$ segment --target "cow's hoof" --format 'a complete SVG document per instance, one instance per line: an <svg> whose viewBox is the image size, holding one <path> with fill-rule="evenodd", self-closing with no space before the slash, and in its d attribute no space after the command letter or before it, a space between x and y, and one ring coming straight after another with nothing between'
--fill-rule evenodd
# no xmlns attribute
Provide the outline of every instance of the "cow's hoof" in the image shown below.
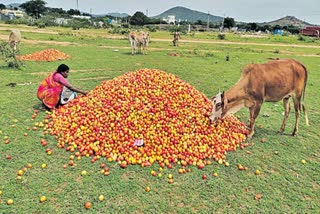
<svg viewBox="0 0 320 214"><path fill-rule="evenodd" d="M294 132L293 131L292 136L296 137L298 135L296 134L298 133Z"/></svg>
<svg viewBox="0 0 320 214"><path fill-rule="evenodd" d="M254 134L254 132L252 132L248 135L247 136L248 139L252 139L252 137Z"/></svg>
<svg viewBox="0 0 320 214"><path fill-rule="evenodd" d="M283 130L279 130L278 129L277 134L282 134L283 132Z"/></svg>

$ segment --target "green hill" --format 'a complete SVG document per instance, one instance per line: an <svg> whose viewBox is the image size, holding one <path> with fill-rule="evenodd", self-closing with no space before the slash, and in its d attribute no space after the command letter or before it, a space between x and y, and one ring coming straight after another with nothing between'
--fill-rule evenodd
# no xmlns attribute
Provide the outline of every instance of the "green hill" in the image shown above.
<svg viewBox="0 0 320 214"><path fill-rule="evenodd" d="M209 17L209 21L215 23L221 23L223 19L223 17L211 15L210 14L197 11L193 10L183 7L174 7L156 16L152 17L153 18L163 18L172 15L174 15L176 20L187 21L195 22L199 20L206 22L208 21L208 15Z"/></svg>
<svg viewBox="0 0 320 214"><path fill-rule="evenodd" d="M288 16L272 21L263 23L261 24L266 24L272 26L278 25L283 26L290 26L301 27L308 26L312 25L312 24L305 22L293 16Z"/></svg>

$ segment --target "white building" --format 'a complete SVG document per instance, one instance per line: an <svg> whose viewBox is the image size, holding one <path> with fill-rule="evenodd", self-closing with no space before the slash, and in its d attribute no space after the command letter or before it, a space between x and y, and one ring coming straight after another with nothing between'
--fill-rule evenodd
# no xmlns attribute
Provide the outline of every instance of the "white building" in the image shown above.
<svg viewBox="0 0 320 214"><path fill-rule="evenodd" d="M170 24L171 23L175 23L176 21L175 16L173 15L168 15L168 16L163 18L163 22L164 21Z"/></svg>
<svg viewBox="0 0 320 214"><path fill-rule="evenodd" d="M0 20L5 20L5 21L23 17L26 14L22 11L18 10L2 9L4 10L0 10Z"/></svg>
<svg viewBox="0 0 320 214"><path fill-rule="evenodd" d="M67 25L71 19L59 18L57 18L53 21L59 25Z"/></svg>
<svg viewBox="0 0 320 214"><path fill-rule="evenodd" d="M88 20L92 18L89 16L75 15L73 15L70 17L82 19L87 19Z"/></svg>
<svg viewBox="0 0 320 214"><path fill-rule="evenodd" d="M24 16L26 14L22 11L18 10L2 9L4 10L0 10L0 13L5 15L9 15L11 14L15 16L13 17L19 17L19 18Z"/></svg>

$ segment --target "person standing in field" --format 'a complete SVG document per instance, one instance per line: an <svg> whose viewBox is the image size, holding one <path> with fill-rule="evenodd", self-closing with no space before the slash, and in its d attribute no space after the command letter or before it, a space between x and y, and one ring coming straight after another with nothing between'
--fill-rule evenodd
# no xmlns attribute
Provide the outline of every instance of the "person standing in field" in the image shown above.
<svg viewBox="0 0 320 214"><path fill-rule="evenodd" d="M175 33L174 31L174 35L173 44L174 46L178 46L178 42L181 37L180 38L180 34L177 30Z"/></svg>
<svg viewBox="0 0 320 214"><path fill-rule="evenodd" d="M69 70L70 70L68 66L64 64L62 64L58 66L57 70L52 73L42 81L38 89L37 94L38 99L42 101L45 106L50 109L54 109L60 105L62 104L66 104L77 96L77 93L80 93L86 96L87 92L83 91L72 86L67 80L67 79L69 75Z"/></svg>

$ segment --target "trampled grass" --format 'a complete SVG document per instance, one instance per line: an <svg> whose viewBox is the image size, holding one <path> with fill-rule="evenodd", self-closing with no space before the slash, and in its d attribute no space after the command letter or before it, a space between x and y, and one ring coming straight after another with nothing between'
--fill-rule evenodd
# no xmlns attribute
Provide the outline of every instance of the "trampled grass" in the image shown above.
<svg viewBox="0 0 320 214"><path fill-rule="evenodd" d="M8 69L3 61L0 65L0 145L0 213L190 213L318 213L320 208L319 164L320 160L319 138L320 105L319 60L320 48L312 46L319 45L318 39L313 43L298 41L297 37L275 37L269 35L272 46L262 45L268 42L258 38L242 38L227 34L228 41L249 43L245 44L231 43L225 44L209 42L217 35L196 34L187 41L183 38L178 48L172 46L170 33L161 32L151 33L151 41L148 54L131 56L131 51L123 35L111 39L105 30L87 30L73 31L61 28L45 28L42 33L33 32L36 28L22 26L25 38L20 46L22 55L49 48L55 48L71 56L68 60L53 62L26 62L20 70ZM36 119L32 120L32 114L42 105L36 97L37 86L43 78L63 62L71 67L69 80L74 86L87 90L92 90L103 81L112 79L127 72L145 68L155 68L174 74L189 83L209 97L216 94L218 89L226 90L238 80L241 70L246 64L266 62L268 58L294 58L305 64L309 72L309 76L305 100L308 110L310 126L306 126L302 115L300 121L299 137L290 136L294 123L294 111L291 112L284 135L276 134L281 124L283 108L281 103L264 103L257 121L256 132L252 140L247 140L250 146L227 154L227 160L231 166L226 167L215 162L201 170L191 165L191 172L183 175L178 174L179 165L175 165L173 169L163 169L161 179L150 174L151 169L160 172L157 163L149 167L130 166L122 170L116 162L109 162L103 158L92 164L89 158L82 158L72 167L63 168L63 164L68 164L70 153L56 147L56 139L52 136L44 135L42 131L26 130L27 126L31 128L47 114L41 110ZM30 162L33 166L22 176L22 180L16 180L18 170L24 167ZM100 175L99 163L104 163L109 167L111 172L109 176ZM248 111L244 109L237 113L241 121L247 122ZM7 34L7 30L18 26L1 25L0 34ZM166 176L170 173L174 178L174 184L168 184ZM248 171L241 171L236 167L238 163L248 167ZM92 208L87 210L83 207L86 201L92 202ZM46 139L49 145L45 148L39 143L42 138ZM38 202L42 195L47 196L47 201L43 203ZM53 151L53 155L47 155L45 151L49 146ZM6 205L9 198L14 200L14 205ZM5 144L4 136L9 136L10 144ZM99 194L105 196L103 203L98 200ZM89 175L81 176L82 169L88 171ZM255 169L261 170L261 175L255 175ZM6 86L10 83L19 83L14 87ZM258 193L262 196L260 200L254 200ZM208 178L204 181L201 174L206 174ZM40 168L43 163L48 164L45 169ZM6 159L7 154L12 156L11 160ZM150 192L145 191L146 186L151 188ZM212 176L214 172L218 173L217 177ZM306 164L301 163L302 159L306 160ZM225 61L228 54L230 61ZM261 144L261 139L267 140ZM302 47L295 47L296 43ZM71 42L66 44L58 42Z"/></svg>

